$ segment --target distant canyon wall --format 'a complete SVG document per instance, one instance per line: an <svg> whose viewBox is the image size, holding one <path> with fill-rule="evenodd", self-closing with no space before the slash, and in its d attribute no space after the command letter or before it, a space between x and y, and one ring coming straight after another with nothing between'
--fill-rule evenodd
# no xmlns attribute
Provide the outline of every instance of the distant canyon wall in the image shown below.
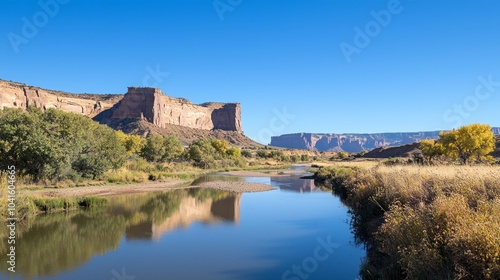
<svg viewBox="0 0 500 280"><path fill-rule="evenodd" d="M338 152L342 151L349 152L359 152L363 150L370 150L381 147L388 146L396 146L414 143L422 139L436 139L441 132L437 131L431 132L399 133L360 134L324 134L304 133L290 134L273 137L270 145L279 147L323 151L329 151Z"/></svg>
<svg viewBox="0 0 500 280"><path fill-rule="evenodd" d="M377 148L383 147L398 146L415 143L423 139L437 139L439 135L440 131L431 131L429 132L388 133L366 134L326 134L304 133L289 134L272 137L270 145L273 146L293 149L297 149L338 152L342 151L349 152L359 152L363 150L368 151ZM496 135L500 135L500 128L496 127L491 130Z"/></svg>
<svg viewBox="0 0 500 280"><path fill-rule="evenodd" d="M196 105L183 98L174 98L166 95L158 88L130 87L125 95L113 94L109 95L91 94L73 94L34 87L28 85L0 80L0 108L19 108L26 110L30 105L44 110L52 108L83 115L105 124L109 124L123 120L130 120L137 119L144 120L162 129L169 125L174 125L204 130L222 130L243 133L241 121L241 107L239 103L207 103L200 105Z"/></svg>

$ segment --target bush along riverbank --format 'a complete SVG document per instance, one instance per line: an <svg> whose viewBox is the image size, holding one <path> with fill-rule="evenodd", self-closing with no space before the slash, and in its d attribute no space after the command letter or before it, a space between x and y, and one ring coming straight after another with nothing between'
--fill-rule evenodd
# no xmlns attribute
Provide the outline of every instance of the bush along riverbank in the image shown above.
<svg viewBox="0 0 500 280"><path fill-rule="evenodd" d="M353 229L359 242L363 242L367 248L367 259L361 270L362 279L500 279L500 166L411 166L387 166L381 165L373 168L339 167L326 167L316 171L315 180L330 183L334 192L351 208Z"/></svg>

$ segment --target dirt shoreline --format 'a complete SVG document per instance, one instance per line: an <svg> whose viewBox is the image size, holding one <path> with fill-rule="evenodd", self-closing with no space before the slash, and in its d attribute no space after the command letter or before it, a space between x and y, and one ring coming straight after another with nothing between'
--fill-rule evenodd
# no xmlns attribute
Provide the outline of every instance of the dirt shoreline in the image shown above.
<svg viewBox="0 0 500 280"><path fill-rule="evenodd" d="M261 192L275 190L275 188L269 185L265 184L258 183L240 182L216 181L211 182L205 182L197 186L192 186L195 187L213 189L230 192L242 193L255 192Z"/></svg>
<svg viewBox="0 0 500 280"><path fill-rule="evenodd" d="M305 170L295 169L285 169L281 170L270 170L248 171L236 171L222 172L218 174L227 175L245 177L280 177L294 175L303 174Z"/></svg>
<svg viewBox="0 0 500 280"><path fill-rule="evenodd" d="M123 185L111 185L89 186L83 187L61 188L60 189L54 188L38 190L26 192L30 195L36 195L52 197L71 197L94 196L102 197L119 195L151 192L185 188L189 188L189 181L179 180L171 180L173 181L163 182L142 183Z"/></svg>
<svg viewBox="0 0 500 280"><path fill-rule="evenodd" d="M92 186L68 188L64 188L58 189L54 188L30 191L25 191L25 193L34 196L61 197L81 197L88 196L107 197L111 196L131 194L163 191L179 189L198 188L203 188L220 190L224 191L240 193L249 192L260 192L274 190L274 188L269 185L257 183L241 182L233 182L221 181L205 182L198 185L190 185L191 181L179 180L174 180L166 182L142 183L126 185L110 185Z"/></svg>

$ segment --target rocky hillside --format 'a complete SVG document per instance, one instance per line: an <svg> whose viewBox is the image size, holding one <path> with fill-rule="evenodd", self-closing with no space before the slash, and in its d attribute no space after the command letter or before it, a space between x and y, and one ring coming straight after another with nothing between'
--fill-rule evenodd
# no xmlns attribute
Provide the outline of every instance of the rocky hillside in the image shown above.
<svg viewBox="0 0 500 280"><path fill-rule="evenodd" d="M324 134L304 133L290 134L272 137L271 146L287 148L311 150L341 152L339 151L352 152L359 152L363 150L369 151L377 148L384 147L398 146L415 143L423 139L437 139L440 131L432 131L430 132L389 133L367 134ZM492 131L496 134L500 134L500 128L493 128Z"/></svg>
<svg viewBox="0 0 500 280"><path fill-rule="evenodd" d="M216 130L204 130L169 124L162 127L158 127L151 123L143 120L131 119L127 120L116 120L108 124L111 127L129 134L136 134L145 136L157 134L164 135L176 135L184 145L188 145L195 140L202 138L215 138L225 140L233 144L243 148L263 148L264 146L247 137L241 133L233 131L226 131L218 129Z"/></svg>
<svg viewBox="0 0 500 280"><path fill-rule="evenodd" d="M374 149L367 153L362 157L366 158L385 158L408 157L413 157L413 154L420 152L420 143L413 143L405 145L392 147L382 147ZM490 154L494 157L500 158L500 134L495 137L496 141L496 147L495 151Z"/></svg>
<svg viewBox="0 0 500 280"><path fill-rule="evenodd" d="M151 134L176 134L186 145L201 137L215 137L228 140L233 144L241 146L254 147L263 146L244 136L241 120L241 109L239 103L218 103L212 102L196 105L183 98L174 98L166 95L158 88L129 87L126 94L75 94L52 90L48 90L19 83L0 80L0 109L7 108L19 108L26 110L30 105L44 110L52 108L83 115L116 129L120 129L127 133L134 133L146 135Z"/></svg>
<svg viewBox="0 0 500 280"><path fill-rule="evenodd" d="M405 145L393 147L382 147L374 149L364 155L363 158L386 158L407 157L413 157L413 154L420 152L420 143L413 143Z"/></svg>

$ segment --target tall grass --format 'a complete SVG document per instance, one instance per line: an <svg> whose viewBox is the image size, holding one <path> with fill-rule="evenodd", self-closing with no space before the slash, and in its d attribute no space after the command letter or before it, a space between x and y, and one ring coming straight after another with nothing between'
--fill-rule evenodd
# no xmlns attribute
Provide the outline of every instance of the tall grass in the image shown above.
<svg viewBox="0 0 500 280"><path fill-rule="evenodd" d="M50 197L43 197L21 194L16 197L15 217L21 222L30 218L40 213L45 213L69 210L80 208L84 208L99 207L107 205L107 199L98 197L81 197L77 198L71 197L60 198ZM0 210L1 212L0 217L7 218L8 212L6 203L2 201L0 204Z"/></svg>
<svg viewBox="0 0 500 280"><path fill-rule="evenodd" d="M364 267L363 276L367 279L500 279L500 167L495 166L382 166L369 169L361 169L341 177L341 186L336 191L353 210L353 227L360 240L367 243L369 262ZM334 174L332 181L340 177Z"/></svg>

